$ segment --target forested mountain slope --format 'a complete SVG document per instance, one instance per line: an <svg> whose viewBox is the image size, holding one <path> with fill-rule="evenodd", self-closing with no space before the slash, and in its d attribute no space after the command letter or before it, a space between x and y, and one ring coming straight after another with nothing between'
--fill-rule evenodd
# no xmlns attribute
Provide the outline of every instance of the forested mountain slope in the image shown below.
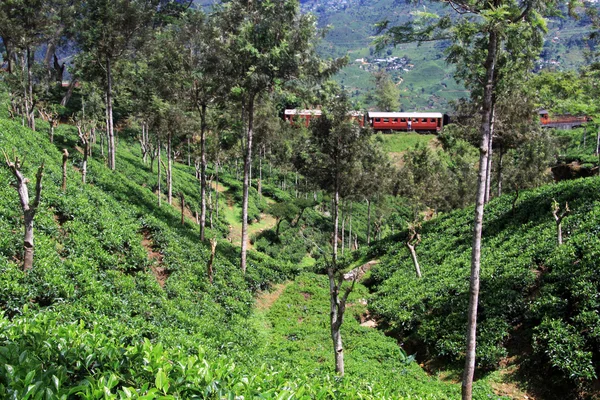
<svg viewBox="0 0 600 400"><path fill-rule="evenodd" d="M600 246L600 204L598 197L600 178L594 177L545 186L535 190L496 198L486 207L483 236L480 308L478 314L478 340L477 358L480 368L491 370L508 365L518 365L523 378L539 389L541 398L569 398L577 395L592 396L599 372L600 358L600 304L598 296L600 289L600 272L598 265ZM408 353L416 353L421 360L441 360L459 365L464 356L464 330L468 300L472 220L472 207L441 216L425 224L421 232L422 241L416 248L423 276L418 280L405 241L405 234L380 243L369 251L382 261L372 269L371 284L375 296L369 307L388 332L404 341ZM552 212L556 206L560 207L559 216L568 204L569 212L562 222L563 245L557 243L557 225Z"/></svg>

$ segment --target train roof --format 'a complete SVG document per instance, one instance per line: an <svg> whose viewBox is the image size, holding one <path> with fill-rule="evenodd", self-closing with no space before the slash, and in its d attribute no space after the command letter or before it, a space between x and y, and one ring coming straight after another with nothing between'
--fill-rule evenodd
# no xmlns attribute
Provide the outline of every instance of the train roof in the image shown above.
<svg viewBox="0 0 600 400"><path fill-rule="evenodd" d="M306 109L302 110L292 109L286 109L285 111L285 115L321 115L323 111L316 109Z"/></svg>
<svg viewBox="0 0 600 400"><path fill-rule="evenodd" d="M423 112L369 112L368 115L369 118L443 118L443 113Z"/></svg>

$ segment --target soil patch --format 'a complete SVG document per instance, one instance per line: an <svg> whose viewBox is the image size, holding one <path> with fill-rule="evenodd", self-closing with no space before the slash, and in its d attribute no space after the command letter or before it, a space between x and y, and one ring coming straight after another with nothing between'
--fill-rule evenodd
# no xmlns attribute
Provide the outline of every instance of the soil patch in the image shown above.
<svg viewBox="0 0 600 400"><path fill-rule="evenodd" d="M274 285L271 291L263 291L259 293L256 299L256 304L255 306L257 310L268 310L274 304L284 291L290 282Z"/></svg>
<svg viewBox="0 0 600 400"><path fill-rule="evenodd" d="M148 255L148 259L152 262L151 269L161 288L163 288L170 274L162 265L164 256L159 252L154 243L152 239L151 232L145 228L142 232L143 238L141 244L146 250Z"/></svg>

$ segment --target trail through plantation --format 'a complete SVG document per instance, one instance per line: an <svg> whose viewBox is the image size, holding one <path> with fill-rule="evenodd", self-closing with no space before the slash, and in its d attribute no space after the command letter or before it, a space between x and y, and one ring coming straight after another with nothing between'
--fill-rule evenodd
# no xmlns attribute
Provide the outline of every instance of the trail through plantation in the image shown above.
<svg viewBox="0 0 600 400"><path fill-rule="evenodd" d="M226 197L226 207L223 211L229 226L229 233L228 238L233 245L241 246L241 229L242 225L241 220L241 209L240 205L236 203L231 190L220 183L217 190ZM253 221L248 226L248 248L252 248L251 238L257 233L276 227L276 219L269 214L261 213L260 216L260 221ZM265 197L268 204L275 203L272 199Z"/></svg>
<svg viewBox="0 0 600 400"><path fill-rule="evenodd" d="M146 250L148 254L148 259L152 262L151 269L157 281L163 289L168 278L169 274L166 269L163 265L163 255L157 249L151 235L151 232L147 230L142 230L143 238L141 244Z"/></svg>

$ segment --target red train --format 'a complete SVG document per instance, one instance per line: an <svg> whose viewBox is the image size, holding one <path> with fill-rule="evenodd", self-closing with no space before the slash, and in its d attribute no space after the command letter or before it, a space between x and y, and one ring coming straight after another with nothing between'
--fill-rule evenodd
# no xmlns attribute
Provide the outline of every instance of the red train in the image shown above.
<svg viewBox="0 0 600 400"><path fill-rule="evenodd" d="M448 116L441 113L423 112L368 112L366 114L356 111L350 113L350 117L358 122L361 127L367 124L372 127L374 131L405 131L428 132L437 132L441 131L444 125L448 123ZM320 117L322 114L322 110L305 110L285 109L285 120L296 124L300 123L308 128L311 119Z"/></svg>
<svg viewBox="0 0 600 400"><path fill-rule="evenodd" d="M540 122L543 128L559 128L568 129L580 126L587 122L589 122L593 119L587 116L560 115L554 115L550 116L549 112L545 110L540 110L539 112Z"/></svg>

